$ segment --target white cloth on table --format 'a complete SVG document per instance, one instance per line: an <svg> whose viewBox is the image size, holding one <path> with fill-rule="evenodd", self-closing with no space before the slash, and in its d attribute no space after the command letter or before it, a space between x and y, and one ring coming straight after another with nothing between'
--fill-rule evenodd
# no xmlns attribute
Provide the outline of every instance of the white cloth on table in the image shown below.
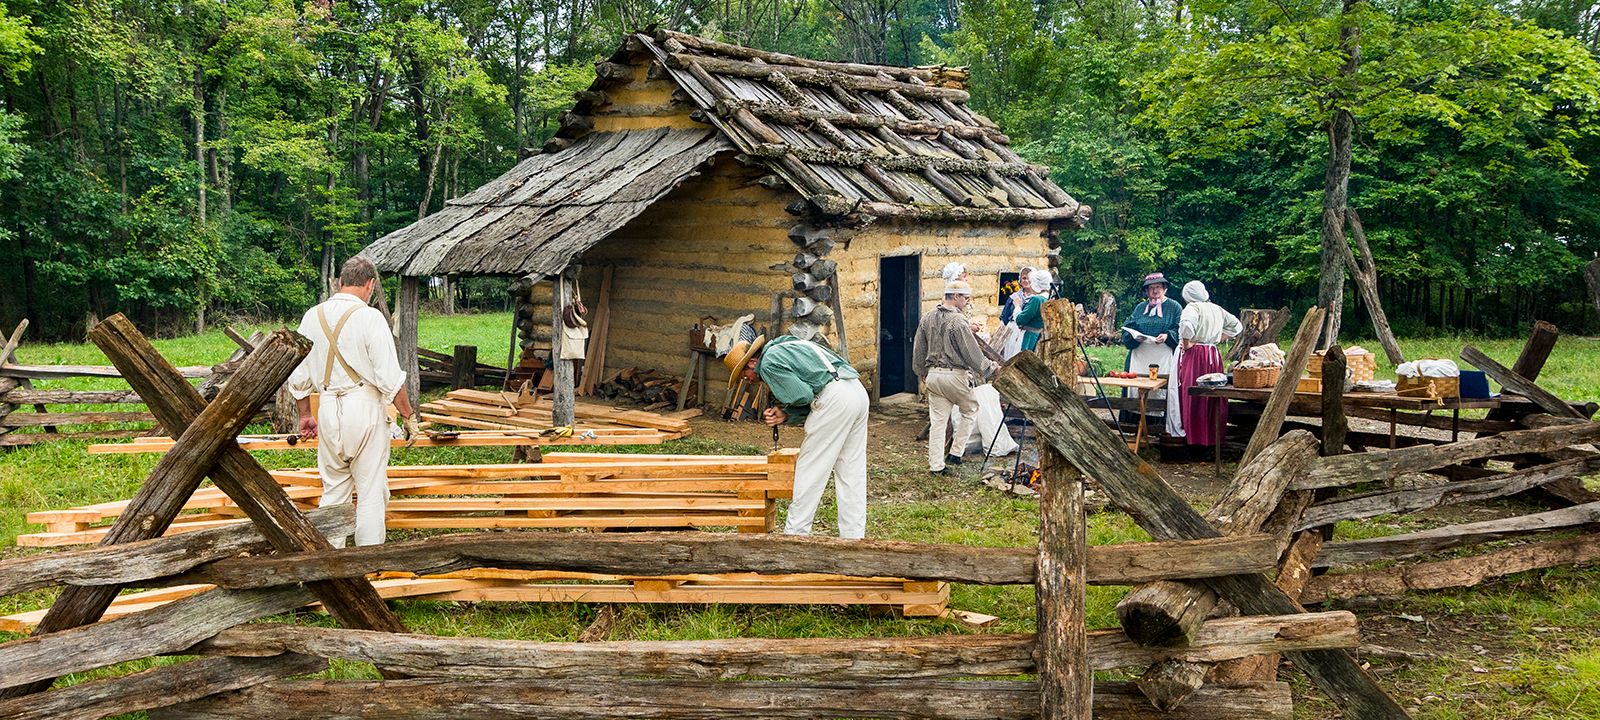
<svg viewBox="0 0 1600 720"><path fill-rule="evenodd" d="M297 331L314 343L310 354L292 373L288 384L291 395L298 400L320 391L321 398L317 413L319 472L324 486L320 506L347 503L353 494L358 498L355 538L358 545L382 544L386 534L385 515L389 494L386 471L390 453L390 425L385 410L405 383L406 375L399 365L393 337L380 312L353 295L340 293L306 312ZM332 356L332 346L322 324L335 327L348 316L338 333L337 350L342 363ZM330 539L336 547L344 546L344 537Z"/></svg>
<svg viewBox="0 0 1600 720"><path fill-rule="evenodd" d="M1004 416L999 392L990 384L984 384L972 389L977 401L977 409L974 432L966 447L968 453L983 449L989 457L998 457L1008 455L1018 450L1018 444L1004 426Z"/></svg>
<svg viewBox="0 0 1600 720"><path fill-rule="evenodd" d="M1141 343L1130 352L1128 370L1147 378L1149 365L1157 365L1159 374L1169 378L1169 383L1176 383L1175 351L1164 343ZM1167 392L1163 390L1150 391L1149 399L1154 405L1146 410L1153 415L1164 414ZM1124 390L1124 397L1138 398L1138 390L1129 388Z"/></svg>
<svg viewBox="0 0 1600 720"><path fill-rule="evenodd" d="M796 463L793 497L788 510L784 532L791 535L810 535L814 517L830 474L834 476L839 536L848 539L864 538L866 519L866 450L869 397L857 378L834 380L823 388L812 402L811 411L805 423L805 434Z"/></svg>
<svg viewBox="0 0 1600 720"><path fill-rule="evenodd" d="M976 419L978 404L969 371L963 369L941 368L936 367L928 369L926 383L930 428L927 451L930 472L938 472L945 468L946 427L954 411L955 425L950 441L950 454L963 455Z"/></svg>
<svg viewBox="0 0 1600 720"><path fill-rule="evenodd" d="M1437 378L1460 377L1459 367L1453 361L1446 359L1425 359L1402 363L1395 368L1396 376L1411 377L1433 377Z"/></svg>

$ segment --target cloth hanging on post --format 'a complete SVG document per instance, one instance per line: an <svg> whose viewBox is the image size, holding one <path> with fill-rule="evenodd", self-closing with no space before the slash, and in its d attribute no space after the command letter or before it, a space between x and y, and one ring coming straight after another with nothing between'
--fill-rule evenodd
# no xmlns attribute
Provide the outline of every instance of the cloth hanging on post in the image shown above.
<svg viewBox="0 0 1600 720"><path fill-rule="evenodd" d="M590 334L588 324L583 317L584 311L581 299L581 290L577 282L573 282L573 299L571 303L564 306L562 316L562 344L559 360L583 360L586 356L586 344ZM567 282L564 278L560 282Z"/></svg>

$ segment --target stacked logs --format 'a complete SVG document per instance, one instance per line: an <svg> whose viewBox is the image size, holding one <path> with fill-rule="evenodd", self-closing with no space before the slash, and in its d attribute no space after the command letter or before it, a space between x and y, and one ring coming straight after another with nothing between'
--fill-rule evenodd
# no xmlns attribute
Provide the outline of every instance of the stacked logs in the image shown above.
<svg viewBox="0 0 1600 720"><path fill-rule="evenodd" d="M629 401L647 406L664 406L676 403L682 379L656 370L636 368L629 368L623 370L610 380L598 386L597 392L600 397L608 399Z"/></svg>
<svg viewBox="0 0 1600 720"><path fill-rule="evenodd" d="M788 310L783 316L789 320L788 333L802 339L815 339L835 318L837 262L825 258L838 242L835 229L801 223L789 228L788 237L799 249L793 261L784 267L791 270L792 292L782 294L793 298Z"/></svg>
<svg viewBox="0 0 1600 720"><path fill-rule="evenodd" d="M521 351L519 355L526 354L541 341L548 345L549 337L549 321L537 313L531 292L538 280L532 275L514 279L508 286L508 292L515 303L514 321L517 333L517 346Z"/></svg>

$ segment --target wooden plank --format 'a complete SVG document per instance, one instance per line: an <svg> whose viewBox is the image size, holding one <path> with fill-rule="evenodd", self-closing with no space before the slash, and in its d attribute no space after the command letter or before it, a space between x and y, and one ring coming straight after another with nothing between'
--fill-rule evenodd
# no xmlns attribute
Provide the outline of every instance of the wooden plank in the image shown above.
<svg viewBox="0 0 1600 720"><path fill-rule="evenodd" d="M419 594L414 597L445 601L480 602L698 604L740 604L897 605L930 605L942 610L948 597L947 587L941 592L906 592L897 585L872 587L855 585L837 586L810 586L788 585L767 587L746 585L722 586L703 584L660 590L621 585L543 584L498 584L482 583L475 587Z"/></svg>
<svg viewBox="0 0 1600 720"><path fill-rule="evenodd" d="M1241 466L1246 464L1278 439L1281 427L1295 394L1298 381L1308 362L1321 329L1321 325L1327 311L1323 308L1313 306L1307 311L1293 341L1280 375L1262 413L1240 462Z"/></svg>
<svg viewBox="0 0 1600 720"><path fill-rule="evenodd" d="M676 437L666 433L644 434L607 434L592 439L540 437L535 433L493 431L489 432L462 432L458 437L450 439L418 438L414 441L391 440L391 448L414 447L466 447L489 446L594 446L648 444L657 444ZM164 452L170 449L170 438L154 438L151 442L100 444L90 445L85 450L90 454L119 454ZM317 440L295 440L292 444L287 435L280 437L260 438L246 437L240 439L239 448L249 451L276 450L314 450L318 447Z"/></svg>
<svg viewBox="0 0 1600 720"><path fill-rule="evenodd" d="M1454 525L1406 534L1328 543L1314 561L1315 567L1338 567L1380 560L1394 560L1447 549L1526 535L1600 523L1600 502L1520 516Z"/></svg>
<svg viewBox="0 0 1600 720"><path fill-rule="evenodd" d="M985 548L951 545L932 545L878 540L848 541L831 538L741 536L722 534L644 533L608 535L469 533L340 550L302 553L291 558L272 556L228 559L209 564L185 576L187 581L212 583L233 588L260 587L341 577L360 577L380 569L428 573L483 566L511 569L563 570L655 576L701 573L759 572L764 574L819 572L853 576L886 576L918 580L943 580L981 584L1032 584L1035 580L1035 548ZM1208 540L1092 546L1087 562L1090 583L1125 584L1153 579L1236 574L1276 565L1277 549L1268 537L1248 536Z"/></svg>
<svg viewBox="0 0 1600 720"><path fill-rule="evenodd" d="M403 668L417 677L516 679L535 673L545 679L582 679L647 677L732 680L741 676L859 680L1004 676L1036 672L1032 635L966 635L896 638L735 639L700 641L621 641L584 644L402 634L276 624L253 624L228 629L191 649L201 654L256 657L290 653ZM1135 644L1115 630L1089 633L1089 663L1096 671L1139 666L1161 657L1184 657L1226 660L1266 650L1354 647L1360 642L1355 617L1343 611L1272 617L1227 618L1210 621L1188 648L1151 648Z"/></svg>
<svg viewBox="0 0 1600 720"><path fill-rule="evenodd" d="M38 403L57 404L143 404L137 393L130 390L119 391L115 390L84 391L66 390L37 390L17 388L0 394L0 402L18 404L34 404Z"/></svg>
<svg viewBox="0 0 1600 720"><path fill-rule="evenodd" d="M151 669L123 676L92 681L30 697L0 701L0 716L13 720L89 720L162 707L298 675L312 674L327 669L327 660L300 655L287 654L271 657L249 658L222 657L206 658Z"/></svg>
<svg viewBox="0 0 1600 720"><path fill-rule="evenodd" d="M881 683L750 681L736 683L672 680L473 680L415 679L398 681L279 681L151 712L152 720L226 720L318 718L336 720L382 717L397 720L458 720L465 717L494 717L501 720L597 720L621 717L669 720L758 717L787 720L858 717L869 708L871 717L895 720L1033 720L1039 717L1038 683L1022 681L900 681ZM1241 687L1205 688L1180 710L1163 716L1167 720L1213 720L1226 717L1288 720L1293 712L1288 684L1267 683ZM1094 715L1097 720L1149 719L1149 706L1128 683L1100 682L1094 687Z"/></svg>
<svg viewBox="0 0 1600 720"><path fill-rule="evenodd" d="M1572 408L1570 404L1544 389L1533 381L1513 372L1470 344L1461 350L1460 357L1467 362L1483 371L1508 391L1515 392L1531 400L1548 412L1556 416L1585 419L1583 415Z"/></svg>
<svg viewBox="0 0 1600 720"><path fill-rule="evenodd" d="M584 362L581 384L578 389L579 395L592 395L605 374L605 362L610 322L610 300L614 269L614 265L607 265L603 267L597 307L591 323L591 336L587 345L587 356Z"/></svg>
<svg viewBox="0 0 1600 720"><path fill-rule="evenodd" d="M1568 460L1490 476L1482 480L1447 483L1413 489L1375 492L1343 496L1317 503L1310 507L1296 529L1303 529L1330 524L1342 520L1351 520L1391 513L1407 512L1429 508L1491 499L1519 493L1556 480L1584 476L1600 470L1600 458L1575 458Z"/></svg>
<svg viewBox="0 0 1600 720"><path fill-rule="evenodd" d="M1473 586L1490 579L1514 573L1562 565L1590 563L1600 560L1600 535L1586 535L1577 538L1518 546L1476 556L1426 563L1405 565L1365 572L1323 575L1312 579L1300 597L1302 603L1311 604L1329 600L1371 596L1392 597L1411 592Z"/></svg>
<svg viewBox="0 0 1600 720"><path fill-rule="evenodd" d="M1033 353L1023 353L1012 359L995 379L997 390L1032 420L1042 439L1051 443L1088 476L1099 481L1114 501L1156 539L1215 537L1221 534L1163 481L1155 469L1131 453L1071 388L1063 386ZM1290 652L1289 658L1349 715L1366 718L1407 718L1405 713L1348 654L1336 649ZM1214 578L1206 581L1218 595L1246 614L1290 614L1301 608L1261 574Z"/></svg>
<svg viewBox="0 0 1600 720"><path fill-rule="evenodd" d="M1584 423L1514 432L1442 445L1428 445L1389 450L1382 450L1323 458L1314 463L1303 478L1293 483L1291 489L1302 490L1390 480L1404 474L1432 470L1473 460L1525 453L1541 453L1577 445L1590 444L1600 439L1600 423Z"/></svg>
<svg viewBox="0 0 1600 720"><path fill-rule="evenodd" d="M0 376L30 379L61 379L91 377L108 378L120 378L124 376L114 367L101 366L51 365L34 365L4 364L0 367ZM188 366L174 368L183 378L209 378L212 374L212 366Z"/></svg>
<svg viewBox="0 0 1600 720"><path fill-rule="evenodd" d="M672 515L616 514L612 515L566 515L551 517L516 517L512 516L490 517L473 516L467 517L399 517L388 520L388 527L398 529L550 528L631 528L716 527L765 527L765 517L744 517L736 515Z"/></svg>
<svg viewBox="0 0 1600 720"><path fill-rule="evenodd" d="M260 534L247 524L187 533L179 537L161 538L88 549L39 554L0 561L0 596L62 584L89 585L128 585L182 573L204 563L245 553L258 554L268 547ZM330 534L354 531L354 506L347 504L316 509L306 515L321 530Z"/></svg>

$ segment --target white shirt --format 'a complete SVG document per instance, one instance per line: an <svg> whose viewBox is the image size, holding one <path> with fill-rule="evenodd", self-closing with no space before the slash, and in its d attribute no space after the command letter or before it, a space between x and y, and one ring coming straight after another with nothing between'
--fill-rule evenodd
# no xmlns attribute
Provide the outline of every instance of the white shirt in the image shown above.
<svg viewBox="0 0 1600 720"><path fill-rule="evenodd" d="M1180 339L1191 340L1198 344L1215 345L1221 341L1223 335L1236 336L1242 331L1242 324L1236 317L1218 305L1207 301L1190 301L1183 309L1180 316L1179 331Z"/></svg>
<svg viewBox="0 0 1600 720"><path fill-rule="evenodd" d="M394 340L381 312L350 293L337 293L322 304L307 310L297 331L313 342L312 351L291 375L288 384L292 396L298 401L319 390L344 390L363 382L379 390L385 403L391 402L405 382L406 374L399 366ZM352 307L357 308L340 333L338 348L340 354L359 377L352 379L339 362L334 359L328 387L320 387L330 358L328 340L318 315L325 308L325 317L330 328L338 325L339 321Z"/></svg>

